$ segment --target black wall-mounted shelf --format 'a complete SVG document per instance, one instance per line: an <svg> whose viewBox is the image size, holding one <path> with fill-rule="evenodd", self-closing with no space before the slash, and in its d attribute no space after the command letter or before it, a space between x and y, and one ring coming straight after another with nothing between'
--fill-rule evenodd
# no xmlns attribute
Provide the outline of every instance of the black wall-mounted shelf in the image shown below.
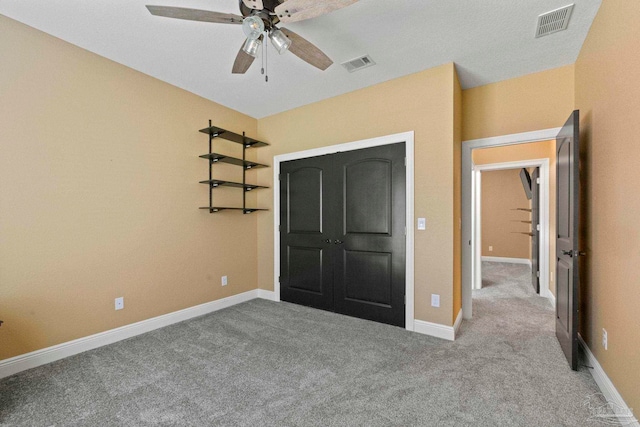
<svg viewBox="0 0 640 427"><path fill-rule="evenodd" d="M230 141L242 144L247 148L256 148L266 146L270 144L247 137L243 134L244 135L237 134L215 126L210 126L199 131L214 137L220 137Z"/></svg>
<svg viewBox="0 0 640 427"><path fill-rule="evenodd" d="M198 157L209 160L209 179L199 183L209 185L209 206L199 208L206 209L211 213L215 213L224 210L239 210L246 214L267 209L254 208L246 206L246 193L255 189L268 188L268 187L246 183L246 171L258 168L268 167L268 165L246 160L246 150L250 148L256 148L266 146L269 144L245 136L244 133L240 135L212 125L209 120L209 127L199 130L201 132L209 135L209 152ZM226 207L213 205L213 190L216 188L225 187L243 188L242 207ZM213 179L213 166L217 163L225 163L243 167L243 173L242 182L238 182L218 179ZM212 151L213 145L213 141L217 138L222 138L242 145L242 158L238 158L218 153Z"/></svg>
<svg viewBox="0 0 640 427"><path fill-rule="evenodd" d="M269 166L262 164L237 158L217 153L210 153L199 156L200 157L206 159L212 160L213 163L226 163L245 167L246 170L251 169L265 167Z"/></svg>

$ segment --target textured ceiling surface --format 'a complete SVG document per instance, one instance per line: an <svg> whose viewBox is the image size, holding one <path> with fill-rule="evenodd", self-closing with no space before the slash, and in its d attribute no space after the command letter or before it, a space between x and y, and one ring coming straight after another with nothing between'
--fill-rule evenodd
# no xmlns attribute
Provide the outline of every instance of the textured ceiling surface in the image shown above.
<svg viewBox="0 0 640 427"><path fill-rule="evenodd" d="M602 0L574 0L575 6L568 30L535 39L537 15L570 4L569 0L361 0L355 4L315 19L284 25L315 44L334 60L334 64L323 72L303 62L289 52L279 56L272 46L267 47L268 84L260 73L261 60L260 56L245 75L231 75L231 68L235 57L244 40L241 26L186 21L153 16L145 9L146 4L186 7L240 14L236 0L1 0L0 13L102 56L256 118L270 115L450 62L455 63L464 89L574 63ZM369 54L377 65L349 74L339 63Z"/></svg>

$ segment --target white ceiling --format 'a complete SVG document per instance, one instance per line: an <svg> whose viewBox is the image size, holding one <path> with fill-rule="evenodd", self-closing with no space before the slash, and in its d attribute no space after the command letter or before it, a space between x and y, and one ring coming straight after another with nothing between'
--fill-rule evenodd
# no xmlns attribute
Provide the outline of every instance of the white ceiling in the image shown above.
<svg viewBox="0 0 640 427"><path fill-rule="evenodd" d="M176 6L240 14L237 0L0 0L0 13L112 60L256 118L263 117L450 62L455 62L464 89L574 63L602 0L573 0L576 5L567 30L538 39L534 38L537 15L570 4L572 0L363 0L328 15L286 26L315 44L334 60L334 64L323 73L288 52L281 56L269 45L268 60L269 83L260 74L260 57L245 75L232 75L230 71L235 57L244 39L241 26L184 21L153 16L145 9L145 4ZM338 64L365 54L369 54L378 65L350 74Z"/></svg>

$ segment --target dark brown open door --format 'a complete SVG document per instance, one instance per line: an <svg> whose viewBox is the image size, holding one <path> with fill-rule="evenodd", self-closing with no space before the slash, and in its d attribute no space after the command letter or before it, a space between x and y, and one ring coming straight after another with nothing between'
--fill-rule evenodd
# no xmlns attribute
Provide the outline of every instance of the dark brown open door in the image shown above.
<svg viewBox="0 0 640 427"><path fill-rule="evenodd" d="M579 111L575 110L572 114L559 133L556 139L557 165L557 182L556 186L557 196L556 274L557 278L556 307L556 336L572 369L577 371L578 363L578 336L579 280L578 257L579 187Z"/></svg>
<svg viewBox="0 0 640 427"><path fill-rule="evenodd" d="M539 244L540 228L540 211L539 207L540 203L539 190L539 167L536 167L531 175L531 238L532 284L535 292L540 294L540 282L539 278L540 274L539 267L539 258L540 248Z"/></svg>

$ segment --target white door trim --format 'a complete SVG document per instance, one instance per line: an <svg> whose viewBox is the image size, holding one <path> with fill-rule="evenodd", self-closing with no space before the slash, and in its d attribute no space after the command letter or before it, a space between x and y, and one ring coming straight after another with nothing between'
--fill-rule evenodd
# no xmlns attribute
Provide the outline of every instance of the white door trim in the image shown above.
<svg viewBox="0 0 640 427"><path fill-rule="evenodd" d="M489 171L535 167L540 167L540 231L539 254L540 282L540 295L547 298L551 295L549 288L549 276L550 236L550 206L549 199L550 195L549 162L549 158L535 159L522 161L477 165L473 167L474 181L479 184L473 187L473 192L472 196L474 205L480 205L481 195L481 172ZM481 266L481 211L477 210L472 219L472 239L475 243L473 247L473 269L472 273L474 289L480 289L482 281Z"/></svg>
<svg viewBox="0 0 640 427"><path fill-rule="evenodd" d="M472 192L472 179L473 173L472 150L478 148L485 148L550 140L556 137L561 128L554 128L543 130L466 141L462 142L461 163L461 170L462 178L461 182L462 198L461 202L462 226L461 240L462 250L462 306L464 319L472 319L472 293L473 277L472 272L473 256L472 245L473 241L472 226L473 211Z"/></svg>
<svg viewBox="0 0 640 427"><path fill-rule="evenodd" d="M279 232L280 206L280 191L279 178L281 162L330 154L404 142L406 153L406 259L405 281L406 285L405 293L406 297L405 312L405 328L413 332L415 323L414 314L414 229L413 225L414 219L414 131L402 133L307 150L274 156L273 163L274 174L273 179L274 185L273 198L274 222L274 296L276 301L280 301L280 236Z"/></svg>

